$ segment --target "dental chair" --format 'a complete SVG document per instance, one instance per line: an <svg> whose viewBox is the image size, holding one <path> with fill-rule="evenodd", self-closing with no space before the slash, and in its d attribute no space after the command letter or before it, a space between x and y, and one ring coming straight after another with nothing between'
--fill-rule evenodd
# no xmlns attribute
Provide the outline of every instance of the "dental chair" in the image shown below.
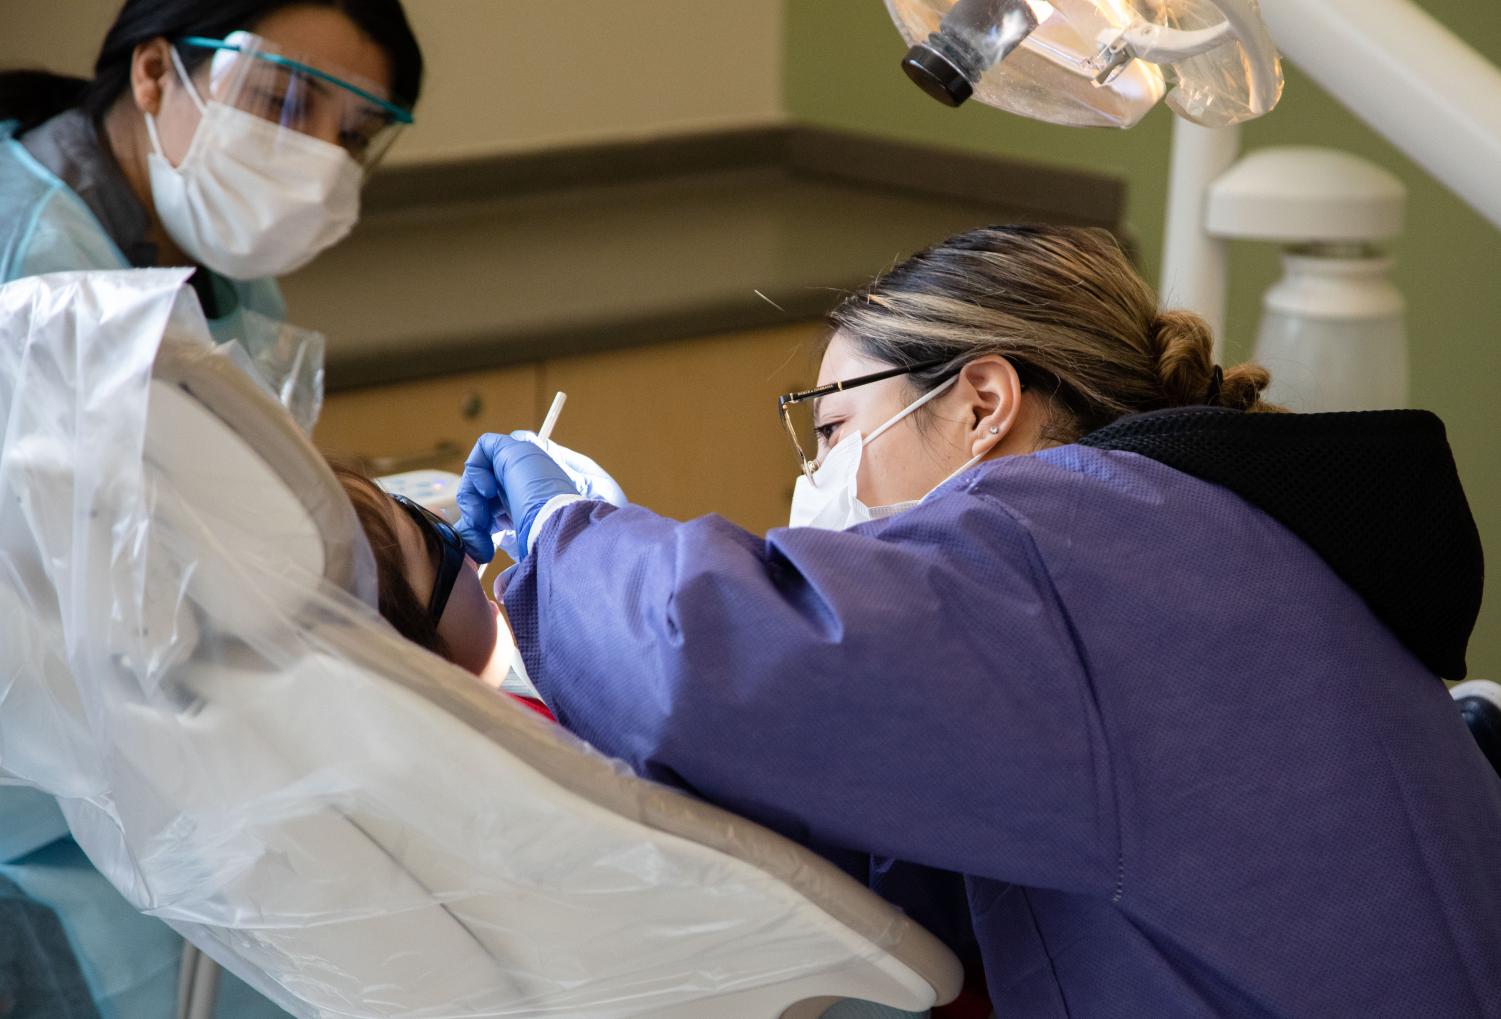
<svg viewBox="0 0 1501 1019"><path fill-rule="evenodd" d="M164 920L213 960L298 1016L522 1016L810 1019L843 997L919 1011L955 997L961 966L939 941L820 857L732 814L646 781L396 634L375 613L374 564L351 507L326 465L273 397L212 343L181 271L146 270L39 277L0 287L0 583L0 774L56 795L78 844L135 907ZM200 1010L213 978L196 962L184 979L182 1012Z"/></svg>
<svg viewBox="0 0 1501 1019"><path fill-rule="evenodd" d="M1449 690L1456 703L1467 726L1484 756L1501 777L1501 684L1487 680L1471 680L1457 684Z"/></svg>

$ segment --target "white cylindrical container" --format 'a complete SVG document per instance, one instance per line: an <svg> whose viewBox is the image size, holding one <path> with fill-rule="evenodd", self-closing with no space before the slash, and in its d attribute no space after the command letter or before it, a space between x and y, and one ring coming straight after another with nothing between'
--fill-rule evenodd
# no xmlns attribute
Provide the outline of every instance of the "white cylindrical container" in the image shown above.
<svg viewBox="0 0 1501 1019"><path fill-rule="evenodd" d="M1402 408L1408 404L1408 347L1405 323L1405 302L1390 277L1390 258L1361 254L1321 253L1315 249L1283 254L1284 277L1267 292L1253 358L1273 374L1266 399L1299 412Z"/></svg>

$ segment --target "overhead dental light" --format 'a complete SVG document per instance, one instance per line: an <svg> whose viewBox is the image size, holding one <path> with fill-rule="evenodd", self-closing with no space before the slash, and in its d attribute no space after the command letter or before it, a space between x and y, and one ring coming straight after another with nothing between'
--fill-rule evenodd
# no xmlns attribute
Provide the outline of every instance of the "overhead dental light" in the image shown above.
<svg viewBox="0 0 1501 1019"><path fill-rule="evenodd" d="M1500 229L1501 211L1501 69L1413 0L884 0L909 49L903 69L927 94L952 107L970 98L1019 115L1064 125L1132 127L1162 99L1179 115L1174 125L1159 292L1168 306L1190 309L1205 318L1216 338L1225 336L1230 241L1250 237L1283 244L1285 276L1266 296L1255 356L1274 365L1272 400L1302 409L1351 409L1406 404L1408 355L1404 311L1383 250L1400 230L1405 191L1393 176L1340 153L1285 149L1254 155L1236 166L1241 150L1239 124L1272 111L1281 97L1283 52L1322 89Z"/></svg>
<svg viewBox="0 0 1501 1019"><path fill-rule="evenodd" d="M1214 128L1239 123L1268 113L1281 97L1282 79L1278 52L1260 17L1257 0L886 0L888 10L910 48L902 64L906 72L926 93L949 106L958 106L970 98L1022 116L1067 125L1130 128L1161 100L1186 120Z"/></svg>

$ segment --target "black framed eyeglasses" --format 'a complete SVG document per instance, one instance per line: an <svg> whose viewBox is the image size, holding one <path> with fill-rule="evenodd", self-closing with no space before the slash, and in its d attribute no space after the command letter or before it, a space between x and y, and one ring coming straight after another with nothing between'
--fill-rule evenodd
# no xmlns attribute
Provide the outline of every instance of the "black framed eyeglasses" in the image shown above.
<svg viewBox="0 0 1501 1019"><path fill-rule="evenodd" d="M391 498L399 504L417 523L424 533L436 539L439 554L434 585L427 608L430 623L436 629L460 572L464 567L466 552L462 539L451 523L418 503L401 494L392 494Z"/></svg>
<svg viewBox="0 0 1501 1019"><path fill-rule="evenodd" d="M797 428L792 418L791 407L835 393L908 374L942 366L951 362L952 358L944 358L902 367L889 369L851 379L833 382L813 389L784 394L778 397L779 414L799 462L802 473L811 481L819 465L817 459L811 460L805 454Z"/></svg>

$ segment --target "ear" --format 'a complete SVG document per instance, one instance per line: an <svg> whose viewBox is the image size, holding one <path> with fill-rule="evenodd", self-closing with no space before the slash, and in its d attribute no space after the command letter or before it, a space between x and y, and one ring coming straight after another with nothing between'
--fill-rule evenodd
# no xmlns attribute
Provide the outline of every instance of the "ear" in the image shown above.
<svg viewBox="0 0 1501 1019"><path fill-rule="evenodd" d="M984 456L1000 445L1013 428L1021 412L1021 383L1014 366L1005 358L998 355L987 355L966 363L960 374L961 391L969 401L965 421L967 432L966 438L972 456Z"/></svg>
<svg viewBox="0 0 1501 1019"><path fill-rule="evenodd" d="M165 90L176 82L176 71L170 56L170 43L162 36L135 46L131 61L129 86L134 103L140 111L155 116L159 114Z"/></svg>

